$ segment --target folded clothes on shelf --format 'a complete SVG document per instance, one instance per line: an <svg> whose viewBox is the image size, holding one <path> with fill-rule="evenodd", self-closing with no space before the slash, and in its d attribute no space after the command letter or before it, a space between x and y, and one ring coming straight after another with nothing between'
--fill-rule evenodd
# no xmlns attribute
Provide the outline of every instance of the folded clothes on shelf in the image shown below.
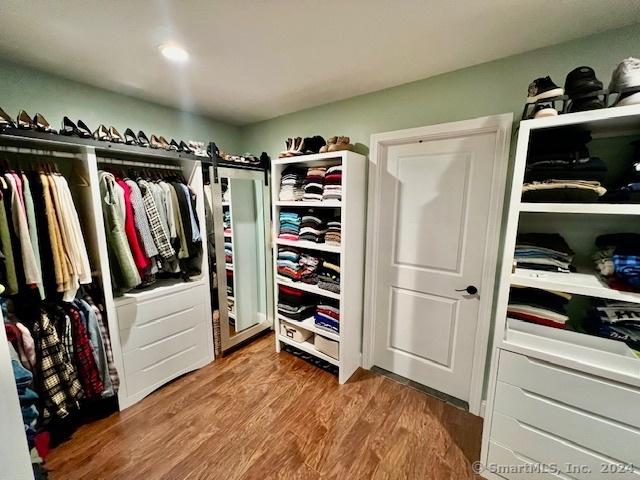
<svg viewBox="0 0 640 480"><path fill-rule="evenodd" d="M320 243L324 242L324 236L326 232L326 223L323 217L313 209L309 209L301 218L299 239L316 243Z"/></svg>
<svg viewBox="0 0 640 480"><path fill-rule="evenodd" d="M306 169L291 165L286 167L282 172L281 185L279 196L279 201L299 201L303 199L304 191L303 184L306 174Z"/></svg>
<svg viewBox="0 0 640 480"><path fill-rule="evenodd" d="M326 172L326 167L310 167L307 171L303 184L304 191L303 196L303 201L322 201L324 188L324 180Z"/></svg>
<svg viewBox="0 0 640 480"><path fill-rule="evenodd" d="M593 256L596 269L609 286L617 290L630 291L640 291L640 234L630 233L620 233L602 235L596 238L596 245L599 249Z"/></svg>
<svg viewBox="0 0 640 480"><path fill-rule="evenodd" d="M566 306L572 296L565 293L546 290L523 287L511 287L510 294L507 310L508 317L550 327L564 329L569 318L566 312Z"/></svg>
<svg viewBox="0 0 640 480"><path fill-rule="evenodd" d="M293 320L300 321L313 316L315 311L316 303L313 297L305 292L283 285L279 285L278 303L277 307L280 314Z"/></svg>
<svg viewBox="0 0 640 480"><path fill-rule="evenodd" d="M602 299L595 301L584 323L585 330L590 333L606 338L625 342L631 348L640 352L640 304Z"/></svg>
<svg viewBox="0 0 640 480"><path fill-rule="evenodd" d="M549 179L544 181L538 182L524 183L522 190L522 201L527 202L554 202L577 203L596 203L607 191L598 181L575 180Z"/></svg>
<svg viewBox="0 0 640 480"><path fill-rule="evenodd" d="M278 275L296 281L300 280L302 268L299 262L300 258L300 255L298 251L294 249L286 247L282 247L278 249L277 268Z"/></svg>
<svg viewBox="0 0 640 480"><path fill-rule="evenodd" d="M279 238L296 241L299 239L301 218L298 212L281 210L279 217L280 228L279 233Z"/></svg>
<svg viewBox="0 0 640 480"><path fill-rule="evenodd" d="M231 242L225 242L224 244L225 258L225 263L229 264L233 264L233 246Z"/></svg>
<svg viewBox="0 0 640 480"><path fill-rule="evenodd" d="M330 302L327 300L322 300L320 304L317 305L314 317L315 326L324 330L336 333L340 333L340 310L337 302Z"/></svg>
<svg viewBox="0 0 640 480"><path fill-rule="evenodd" d="M328 222L327 223L327 231L325 234L325 243L335 245L341 245L341 220L339 216L338 216Z"/></svg>
<svg viewBox="0 0 640 480"><path fill-rule="evenodd" d="M323 201L340 201L342 196L342 165L337 165L327 169L324 181Z"/></svg>
<svg viewBox="0 0 640 480"><path fill-rule="evenodd" d="M567 273L576 270L572 264L574 253L562 237L558 234L534 233L518 234L515 247L514 260L518 268L541 270Z"/></svg>
<svg viewBox="0 0 640 480"><path fill-rule="evenodd" d="M340 293L340 270L339 261L334 261L324 260L318 270L318 286L323 289L336 293Z"/></svg>
<svg viewBox="0 0 640 480"><path fill-rule="evenodd" d="M600 157L588 157L577 159L549 159L539 160L526 164L525 177L525 183L538 182L543 182L552 179L562 179L562 181L575 180L591 181L603 183L607 174L607 168L605 163Z"/></svg>
<svg viewBox="0 0 640 480"><path fill-rule="evenodd" d="M315 285L318 283L318 279L317 270L321 262L319 258L312 255L305 253L300 254L299 263L301 268L299 280L305 283Z"/></svg>

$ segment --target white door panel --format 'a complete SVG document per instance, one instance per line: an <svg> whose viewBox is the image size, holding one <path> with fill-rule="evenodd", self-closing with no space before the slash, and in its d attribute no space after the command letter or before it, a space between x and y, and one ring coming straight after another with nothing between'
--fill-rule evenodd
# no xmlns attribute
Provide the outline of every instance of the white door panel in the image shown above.
<svg viewBox="0 0 640 480"><path fill-rule="evenodd" d="M379 203L379 254L376 260L379 276L377 284L374 350L374 361L376 365L461 399L468 400L475 338L478 320L479 297L482 293L482 276L490 204L493 166L496 156L496 132L388 146L379 166L381 185ZM455 291L471 285L479 289L477 296Z"/></svg>

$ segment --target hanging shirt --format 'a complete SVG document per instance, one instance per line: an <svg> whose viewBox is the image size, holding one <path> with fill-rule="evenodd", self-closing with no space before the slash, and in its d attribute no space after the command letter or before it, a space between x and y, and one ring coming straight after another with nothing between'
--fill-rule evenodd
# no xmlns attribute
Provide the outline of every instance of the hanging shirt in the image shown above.
<svg viewBox="0 0 640 480"><path fill-rule="evenodd" d="M164 229L155 203L151 189L149 187L149 183L144 180L139 180L138 183L141 191L146 214L150 225L153 238L160 254L165 259L170 259L176 254L169 242L167 233Z"/></svg>
<svg viewBox="0 0 640 480"><path fill-rule="evenodd" d="M123 192L123 198L125 210L125 215L124 228L135 263L141 275L141 277L150 266L150 260L145 254L139 241L138 234L135 225L135 216L131 200L131 190L125 181L121 179L115 180Z"/></svg>
<svg viewBox="0 0 640 480"><path fill-rule="evenodd" d="M34 253L37 267L42 276L41 254L40 253L34 204L31 192L30 184L26 176L22 175L23 196L32 248ZM45 298L45 293L42 280L38 285L41 300Z"/></svg>
<svg viewBox="0 0 640 480"><path fill-rule="evenodd" d="M7 189L3 189L2 195L0 195L0 245L4 258L5 271L6 277L4 280L6 284L4 285L6 289L5 291L7 295L14 295L18 293L18 285L17 276L15 268L14 257L9 228L3 197ZM0 179L4 184L4 179Z"/></svg>
<svg viewBox="0 0 640 480"><path fill-rule="evenodd" d="M147 257L151 259L159 254L158 250L155 244L145 210L140 189L136 182L130 179L126 179L125 182L130 188L130 196L131 204L133 209L136 229L137 229Z"/></svg>
<svg viewBox="0 0 640 480"><path fill-rule="evenodd" d="M197 216L194 207L194 201L191 190L184 184L181 183L179 184L183 191L187 199L187 203L189 212L189 216L191 224L192 236L192 242L196 243L201 241L201 237L197 220Z"/></svg>

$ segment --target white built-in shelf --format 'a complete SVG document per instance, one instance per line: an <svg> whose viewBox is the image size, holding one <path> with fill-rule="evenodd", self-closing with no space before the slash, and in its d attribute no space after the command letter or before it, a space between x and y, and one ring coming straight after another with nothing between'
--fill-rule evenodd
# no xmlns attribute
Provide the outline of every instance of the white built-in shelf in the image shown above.
<svg viewBox="0 0 640 480"><path fill-rule="evenodd" d="M520 212L549 213L583 214L596 215L640 215L640 204L603 204L557 203L528 203L524 202L520 204Z"/></svg>
<svg viewBox="0 0 640 480"><path fill-rule="evenodd" d="M276 200L274 203L275 206L284 207L293 207L316 208L339 208L342 206L342 202L338 201L284 201Z"/></svg>
<svg viewBox="0 0 640 480"><path fill-rule="evenodd" d="M277 280L278 284L318 295L340 300L340 294L329 291L321 288L316 285L309 284L302 282L294 282L284 278L278 275Z"/></svg>
<svg viewBox="0 0 640 480"><path fill-rule="evenodd" d="M314 250L323 252L340 253L341 251L341 246L323 243L317 243L303 240L295 241L278 238L276 241L277 245L284 246L289 246L302 249Z"/></svg>
<svg viewBox="0 0 640 480"><path fill-rule="evenodd" d="M345 383L361 365L362 322L364 295L364 267L366 224L366 173L367 161L365 156L349 151L342 151L276 159L272 160L272 206L273 222L272 243L276 246L285 246L316 252L319 258L328 258L331 254L339 255L340 277L340 294L301 282L296 282L278 275L277 270L278 249L274 247L274 283L317 295L319 303L324 298L338 301L340 309L340 331L339 335L316 328L312 318L301 322L289 321L328 339L340 342L339 362L316 351L312 340L299 344L280 335L276 336L276 350L280 351L283 342L288 343L316 356L339 366L338 383ZM282 172L291 164L303 170L310 167L342 165L342 201L279 201ZM279 230L279 216L282 208L299 208L302 214L304 208L323 209L336 209L332 212L340 216L342 240L341 245L331 245L306 241L287 240L278 238ZM288 321L276 315L276 331L280 333L280 321ZM278 287L274 291L276 306L278 302Z"/></svg>
<svg viewBox="0 0 640 480"><path fill-rule="evenodd" d="M609 287L594 273L572 273L550 272L527 269L517 269L511 276L511 284L519 286L558 291L579 295L629 302L640 303L640 294L615 290Z"/></svg>
<svg viewBox="0 0 640 480"><path fill-rule="evenodd" d="M339 366L340 364L339 360L329 356L317 350L312 342L313 337L303 342L298 342L291 339L279 333L277 337L279 341L281 341L308 353L313 355L334 365Z"/></svg>
<svg viewBox="0 0 640 480"><path fill-rule="evenodd" d="M297 321L289 318L282 314L278 314L279 320L301 327L312 332L336 341L340 341L340 337L339 333L331 332L321 328L316 327L314 317L307 318L301 321Z"/></svg>

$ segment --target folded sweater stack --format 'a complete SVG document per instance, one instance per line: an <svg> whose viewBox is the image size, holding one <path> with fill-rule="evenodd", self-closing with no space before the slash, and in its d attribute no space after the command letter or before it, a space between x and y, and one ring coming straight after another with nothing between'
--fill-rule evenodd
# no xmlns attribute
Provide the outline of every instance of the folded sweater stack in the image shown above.
<svg viewBox="0 0 640 480"><path fill-rule="evenodd" d="M566 306L571 298L570 294L533 288L513 287L510 292L509 301L507 311L509 317L536 324L562 329L566 328L566 323L569 318L566 312Z"/></svg>
<svg viewBox="0 0 640 480"><path fill-rule="evenodd" d="M337 165L327 169L325 178L324 179L324 189L322 197L322 201L340 201L342 193L342 165Z"/></svg>
<svg viewBox="0 0 640 480"><path fill-rule="evenodd" d="M529 233L518 235L516 245L514 258L518 268L523 268L568 273L576 270L572 264L574 253L569 247L563 238L558 234Z"/></svg>
<svg viewBox="0 0 640 480"><path fill-rule="evenodd" d="M324 242L324 235L326 231L324 219L312 209L311 209L301 217L301 222L299 239L316 243Z"/></svg>
<svg viewBox="0 0 640 480"><path fill-rule="evenodd" d="M339 216L331 220L327 224L327 230L325 234L325 243L335 245L341 245L341 221Z"/></svg>
<svg viewBox="0 0 640 480"><path fill-rule="evenodd" d="M303 201L322 201L323 197L324 183L324 179L326 172L326 167L312 167L307 170L307 172L303 183L304 187Z"/></svg>
<svg viewBox="0 0 640 480"><path fill-rule="evenodd" d="M318 286L323 289L336 293L340 293L340 269L339 262L332 263L331 261L324 260L318 270Z"/></svg>
<svg viewBox="0 0 640 480"><path fill-rule="evenodd" d="M232 232L231 225L231 213L229 209L225 209L224 213L223 214L223 221L224 235L227 236L231 236Z"/></svg>
<svg viewBox="0 0 640 480"><path fill-rule="evenodd" d="M318 283L318 279L317 270L320 263L320 259L314 256L302 252L299 259L299 263L301 267L300 277L299 280L305 283L315 285Z"/></svg>
<svg viewBox="0 0 640 480"><path fill-rule="evenodd" d="M305 170L295 166L288 166L282 171L281 186L279 197L279 201L298 201L302 200L304 193L303 184L305 177Z"/></svg>
<svg viewBox="0 0 640 480"><path fill-rule="evenodd" d="M228 264L233 264L233 246L231 242L226 242L224 243L225 257L225 262Z"/></svg>
<svg viewBox="0 0 640 480"><path fill-rule="evenodd" d="M312 297L304 292L287 286L279 285L278 308L278 313L293 320L301 321L312 316L314 313L316 305Z"/></svg>
<svg viewBox="0 0 640 480"><path fill-rule="evenodd" d="M317 306L314 316L314 324L318 328L332 332L339 333L340 329L340 311L338 305L329 303L323 299L322 303Z"/></svg>
<svg viewBox="0 0 640 480"><path fill-rule="evenodd" d="M283 239L296 241L299 239L301 219L299 213L292 211L281 211L279 217L280 226L279 237Z"/></svg>
<svg viewBox="0 0 640 480"><path fill-rule="evenodd" d="M277 268L278 275L296 281L300 280L302 269L302 267L299 262L300 258L299 252L294 249L286 247L282 247L278 249Z"/></svg>

